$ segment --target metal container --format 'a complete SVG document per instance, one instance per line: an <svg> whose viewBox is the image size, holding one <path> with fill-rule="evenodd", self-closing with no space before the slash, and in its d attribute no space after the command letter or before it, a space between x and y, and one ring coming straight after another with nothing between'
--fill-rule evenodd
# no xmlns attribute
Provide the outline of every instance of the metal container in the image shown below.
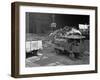
<svg viewBox="0 0 100 80"><path fill-rule="evenodd" d="M82 46L83 42L84 38L86 37L78 34L72 34L70 35L60 37L56 38L58 37L55 38L53 44L54 44L54 48L57 54L58 53L63 54L63 53L68 55L73 54L74 54L75 57L78 57L76 56L83 52L82 49L83 51L83 44Z"/></svg>

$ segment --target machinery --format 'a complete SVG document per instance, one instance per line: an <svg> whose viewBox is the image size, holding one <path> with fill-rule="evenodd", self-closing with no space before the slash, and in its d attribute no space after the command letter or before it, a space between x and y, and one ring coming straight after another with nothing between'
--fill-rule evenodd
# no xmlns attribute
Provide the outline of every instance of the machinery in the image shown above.
<svg viewBox="0 0 100 80"><path fill-rule="evenodd" d="M35 55L33 56L37 56L38 55L37 51L38 53L38 50L42 50L43 49L42 44L42 40L37 40L35 41L27 41L26 44L26 51L27 55L30 54Z"/></svg>
<svg viewBox="0 0 100 80"><path fill-rule="evenodd" d="M56 53L65 54L69 56L72 55L76 58L78 58L80 53L82 53L84 45L83 47L82 43L84 39L85 37L86 36L82 36L81 32L78 30L74 28L70 29L68 32L67 30L64 32L63 29L59 29L57 33L57 30L53 39L52 38L52 43L54 48L56 52ZM64 33L62 33L63 31Z"/></svg>

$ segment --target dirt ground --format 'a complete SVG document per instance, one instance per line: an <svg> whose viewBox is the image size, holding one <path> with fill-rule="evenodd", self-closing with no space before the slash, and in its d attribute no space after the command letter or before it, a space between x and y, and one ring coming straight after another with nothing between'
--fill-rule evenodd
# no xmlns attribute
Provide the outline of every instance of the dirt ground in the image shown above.
<svg viewBox="0 0 100 80"><path fill-rule="evenodd" d="M85 53L81 53L83 54L79 53L82 54L80 56L80 57L81 58L77 59L71 56L67 56L66 54L60 54L56 53L54 47L52 45L51 41L49 40L47 35L38 35L34 34L36 35L31 34L27 34L26 38L28 38L25 40L34 40L34 38L40 39L43 40L43 50L39 50L38 53L39 55L38 56L34 56L31 54L25 54L29 57L26 58L26 67L32 67L47 66L56 66L63 65L61 66L66 65L80 65L85 64L83 65L89 64L89 40L85 40L83 45L87 47L84 48L86 48L84 52Z"/></svg>

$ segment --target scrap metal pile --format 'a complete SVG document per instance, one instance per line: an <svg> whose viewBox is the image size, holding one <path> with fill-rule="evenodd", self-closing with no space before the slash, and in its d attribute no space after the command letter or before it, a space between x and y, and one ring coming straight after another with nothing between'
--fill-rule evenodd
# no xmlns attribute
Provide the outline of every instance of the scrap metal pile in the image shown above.
<svg viewBox="0 0 100 80"><path fill-rule="evenodd" d="M82 53L82 48L81 50L82 46L82 41L85 37L86 36L82 36L81 32L77 29L67 26L66 26L63 28L55 30L52 34L51 32L50 35L49 35L51 39L52 44L54 44L54 46L53 46L57 54L58 53L64 53L68 55L68 56L73 54L75 58L78 58L80 53Z"/></svg>

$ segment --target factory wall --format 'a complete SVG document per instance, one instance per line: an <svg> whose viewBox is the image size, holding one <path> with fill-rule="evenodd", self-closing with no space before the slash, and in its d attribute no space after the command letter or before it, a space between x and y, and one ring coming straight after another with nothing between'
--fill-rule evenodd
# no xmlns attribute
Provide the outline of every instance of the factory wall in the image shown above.
<svg viewBox="0 0 100 80"><path fill-rule="evenodd" d="M38 34L36 33L40 34L49 33L51 29L50 25L53 21L56 22L57 26L56 25L56 29L66 27L64 26L68 26L78 28L78 24L89 24L89 16L87 15L75 15L61 14L53 14L39 13L26 13L26 32L29 33L34 33ZM54 20L52 19L52 15L55 15Z"/></svg>

